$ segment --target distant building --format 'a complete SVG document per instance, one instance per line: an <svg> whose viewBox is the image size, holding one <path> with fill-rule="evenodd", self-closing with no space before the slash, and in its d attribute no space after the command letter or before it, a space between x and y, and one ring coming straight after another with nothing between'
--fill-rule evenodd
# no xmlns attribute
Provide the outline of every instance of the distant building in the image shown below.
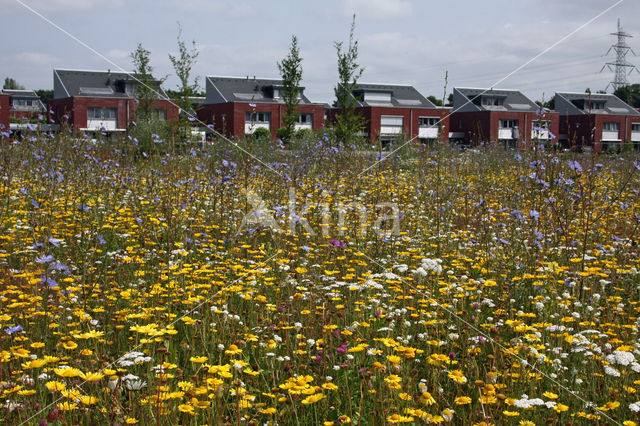
<svg viewBox="0 0 640 426"><path fill-rule="evenodd" d="M76 129L84 131L98 131L115 132L124 131L134 121L137 104L135 97L136 88L139 83L131 74L108 71L89 71L56 69L53 73L54 85L54 98L49 102L49 106L54 112L56 123L67 123ZM151 107L159 119L172 121L178 119L178 107L170 101L167 95L158 84L157 89L159 94L157 99L152 102Z"/></svg>
<svg viewBox="0 0 640 426"><path fill-rule="evenodd" d="M596 151L620 148L622 144L633 143L637 150L640 146L640 113L613 94L587 93L556 93L554 100L556 109L560 115L560 140L566 147L590 147Z"/></svg>
<svg viewBox="0 0 640 426"><path fill-rule="evenodd" d="M359 83L356 90L352 94L356 101L356 113L364 117L365 121L364 135L372 142L378 141L385 146L402 136L409 139L413 139L423 142L428 142L437 140L448 141L449 137L449 108L436 106L410 85ZM328 109L328 115L334 117L341 112L338 108Z"/></svg>
<svg viewBox="0 0 640 426"><path fill-rule="evenodd" d="M20 125L31 120L36 121L44 121L44 115L46 111L45 106L41 101L38 95L32 90L2 89L0 93L9 97L10 108L9 109L9 115L13 130L19 129Z"/></svg>
<svg viewBox="0 0 640 426"><path fill-rule="evenodd" d="M531 146L533 142L549 144L557 143L559 116L557 112L543 109L519 91L513 90L454 88L453 95L454 102L452 115L450 120L451 126L451 139L466 144L493 143L497 142L509 147L527 148Z"/></svg>
<svg viewBox="0 0 640 426"><path fill-rule="evenodd" d="M281 80L255 78L206 76L206 100L204 105L199 106L197 113L200 120L213 126L216 131L230 137L242 138L254 132L259 128L264 128L270 131L272 138L276 137L277 130L283 126L283 119L285 112L285 106L282 96L283 86ZM296 130L309 129L315 132L321 129L324 124L324 108L322 104L311 102L304 94L304 88L301 88L299 98L299 117L295 126Z"/></svg>

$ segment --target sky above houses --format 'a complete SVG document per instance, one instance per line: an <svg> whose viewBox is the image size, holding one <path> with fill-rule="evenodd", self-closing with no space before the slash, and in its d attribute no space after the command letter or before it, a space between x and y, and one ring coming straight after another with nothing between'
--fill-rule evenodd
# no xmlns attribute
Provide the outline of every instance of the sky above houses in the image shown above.
<svg viewBox="0 0 640 426"><path fill-rule="evenodd" d="M635 36L627 40L629 45L640 55L640 2L636 0L491 0L482 2L455 0L444 2L409 0L328 0L317 2L294 0L154 0L0 0L0 9L3 23L0 27L0 78L11 76L29 89L53 88L52 69L57 68L100 70L131 70L130 54L140 42L149 51L156 76L167 76L165 88L176 89L177 81L167 54L177 52L176 39L179 21L186 41L195 40L200 53L193 72L204 86L204 75L279 77L277 63L287 54L292 34L298 36L303 62L303 83L306 95L314 102L332 102L337 75L335 41L347 42L352 15L356 13L356 37L359 42L359 64L365 68L361 82L412 84L424 95L442 97L445 90L445 73L448 72L447 95L456 87L485 87L519 89L534 100L549 99L557 91L602 90L613 78L613 72L601 69L605 63L615 61L614 52L606 52L616 40L610 33L615 32L619 17L626 32ZM634 71L628 78L631 83L640 83L640 73ZM640 58L629 54L627 60L640 66Z"/></svg>

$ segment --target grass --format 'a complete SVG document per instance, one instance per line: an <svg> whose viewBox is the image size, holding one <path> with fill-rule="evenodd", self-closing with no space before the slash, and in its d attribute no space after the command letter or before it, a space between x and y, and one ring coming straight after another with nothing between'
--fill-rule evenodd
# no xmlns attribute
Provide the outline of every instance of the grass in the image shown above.
<svg viewBox="0 0 640 426"><path fill-rule="evenodd" d="M359 176L377 156L333 145L330 139L301 143L295 151L242 142L242 147L264 161L270 169L235 148L217 143L197 151L167 154L157 149L145 156L133 155L128 141L91 143L80 137L36 135L19 142L0 140L0 387L4 404L0 417L5 423L190 424L378 424L412 422L471 424L618 423L638 421L640 376L638 333L638 284L639 166L631 153L615 156L558 153L551 151L518 152L494 148L461 152L444 146L434 149L414 144ZM382 224L380 203L393 203L399 211L399 232L375 233L374 223L390 231L390 220ZM244 215L258 209L273 216L282 232L275 232L263 223L243 222ZM309 223L290 227L289 208ZM263 205L247 199L249 189L259 196ZM289 206L291 187L296 194L296 205Z"/></svg>

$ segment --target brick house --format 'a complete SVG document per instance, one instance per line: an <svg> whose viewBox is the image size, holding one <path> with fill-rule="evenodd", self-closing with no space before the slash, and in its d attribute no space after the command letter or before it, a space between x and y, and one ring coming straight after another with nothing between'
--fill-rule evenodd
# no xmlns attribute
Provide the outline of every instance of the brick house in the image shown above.
<svg viewBox="0 0 640 426"><path fill-rule="evenodd" d="M285 105L281 95L283 89L282 80L268 79L206 76L206 101L198 110L198 117L202 122L212 125L215 130L229 137L242 138L254 132L259 128L264 128L270 130L272 138L276 138L276 132L283 124L283 117L285 113ZM304 88L300 89L298 110L300 115L295 126L297 130L304 129L309 129L316 132L324 126L324 108L322 104L311 102L304 94Z"/></svg>
<svg viewBox="0 0 640 426"><path fill-rule="evenodd" d="M54 95L49 104L57 123L67 123L78 130L91 132L104 131L109 133L125 131L135 118L135 111L137 107L135 96L136 87L139 83L130 74L110 71L88 71L55 69L53 73L54 85ZM153 101L151 106L158 119L172 121L178 119L178 107L170 101L168 96L158 85L159 99Z"/></svg>
<svg viewBox="0 0 640 426"><path fill-rule="evenodd" d="M640 113L613 94L575 93L556 93L554 98L555 108L561 116L559 137L565 147L589 147L598 152L603 150L620 148L622 144L633 143L636 148L640 148Z"/></svg>
<svg viewBox="0 0 640 426"><path fill-rule="evenodd" d="M10 125L10 99L9 95L5 95L0 93L0 132L8 130Z"/></svg>
<svg viewBox="0 0 640 426"><path fill-rule="evenodd" d="M466 144L491 143L499 142L508 147L514 147L524 148L531 147L533 142L548 144L557 142L559 116L557 112L548 110L543 110L534 102L519 91L513 90L454 88L453 95L454 102L452 115L450 120L451 128L451 138L457 142Z"/></svg>
<svg viewBox="0 0 640 426"><path fill-rule="evenodd" d="M46 111L45 105L41 101L38 95L32 90L2 89L0 93L9 97L9 113L10 121L13 121L11 128L15 131L19 126L19 121L37 120L41 122Z"/></svg>
<svg viewBox="0 0 640 426"><path fill-rule="evenodd" d="M351 93L356 100L356 113L364 117L365 121L364 132L371 142L379 142L386 146L402 135L408 139L415 139L425 143L436 140L449 141L449 108L436 106L410 85L359 83L356 90ZM340 113L339 109L333 108L328 110L328 115L332 117Z"/></svg>

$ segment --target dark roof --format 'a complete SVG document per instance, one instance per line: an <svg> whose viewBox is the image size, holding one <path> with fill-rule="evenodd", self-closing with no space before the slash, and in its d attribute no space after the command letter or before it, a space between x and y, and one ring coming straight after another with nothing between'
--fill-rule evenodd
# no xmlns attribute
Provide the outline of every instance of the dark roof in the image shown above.
<svg viewBox="0 0 640 426"><path fill-rule="evenodd" d="M638 111L613 94L591 93L571 93L565 92L563 93L556 93L555 102L555 109L562 113L572 115L591 114L614 115L640 115Z"/></svg>
<svg viewBox="0 0 640 426"><path fill-rule="evenodd" d="M367 83L357 83L357 89L352 92L357 99L359 107L390 107L413 108L439 108L426 98L412 86L408 85L377 84ZM372 95L372 99L367 95Z"/></svg>
<svg viewBox="0 0 640 426"><path fill-rule="evenodd" d="M468 108L463 108L472 106L478 111L499 111L522 112L534 112L540 109L538 105L518 90L490 89L468 88L454 88L454 110L468 110ZM483 98L496 98L500 100L499 105L485 105L482 101ZM456 99L455 91L465 97ZM456 101L462 104L456 105Z"/></svg>
<svg viewBox="0 0 640 426"><path fill-rule="evenodd" d="M133 73L105 71L66 70L56 69L54 72L54 98L75 97L121 98L134 98L135 87L138 83ZM169 99L160 86L160 82L156 81L161 99Z"/></svg>
<svg viewBox="0 0 640 426"><path fill-rule="evenodd" d="M39 99L39 97L34 90L16 89L1 89L0 93L11 96L13 98Z"/></svg>
<svg viewBox="0 0 640 426"><path fill-rule="evenodd" d="M269 79L250 77L232 77L206 76L207 83L206 86L208 103L236 102L271 103L283 103L282 98L274 98L274 91L283 87L282 80L276 79ZM309 104L313 103L304 95L304 87L301 87L301 95L300 104Z"/></svg>

